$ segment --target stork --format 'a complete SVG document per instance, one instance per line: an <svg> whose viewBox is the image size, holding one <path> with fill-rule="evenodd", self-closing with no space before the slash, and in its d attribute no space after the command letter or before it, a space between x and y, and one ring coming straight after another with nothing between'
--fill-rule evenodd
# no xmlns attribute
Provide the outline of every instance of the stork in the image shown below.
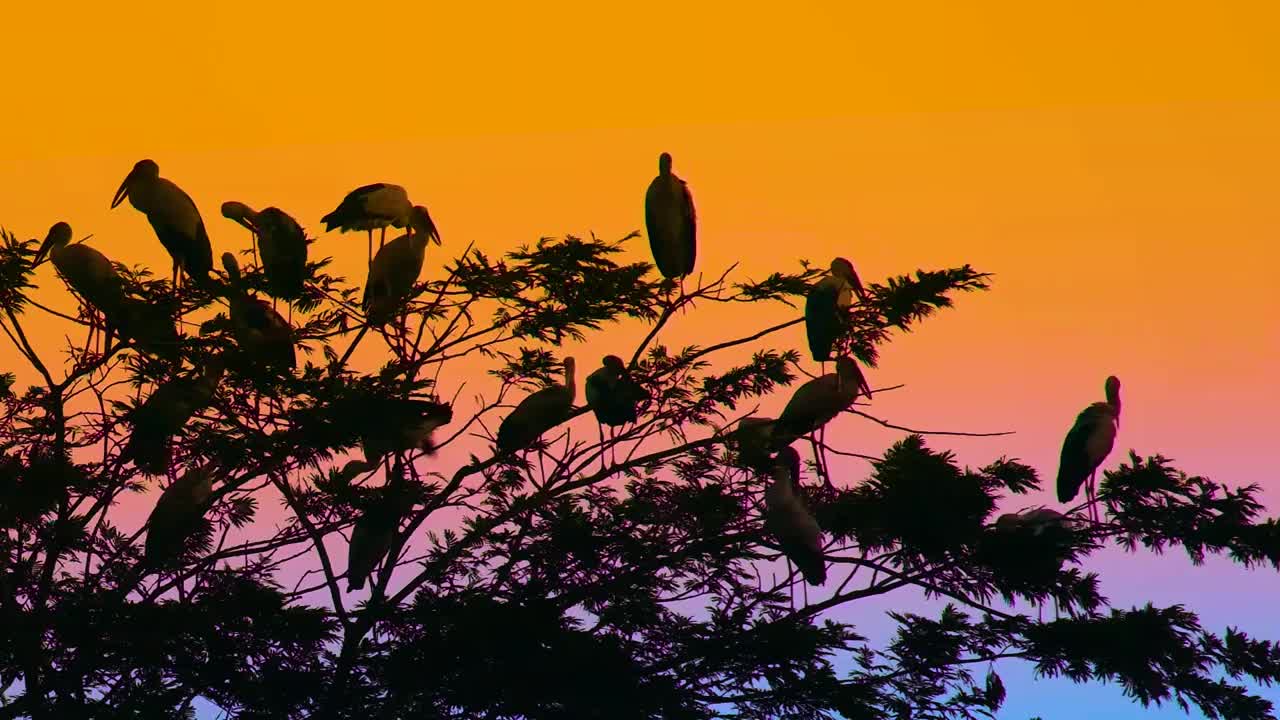
<svg viewBox="0 0 1280 720"><path fill-rule="evenodd" d="M47 255L60 275L89 308L101 312L104 317L118 309L124 298L123 281L108 258L96 249L82 243L71 245L72 229L67 222L57 222L51 228L33 260L33 268ZM105 335L104 349L110 342L110 330L104 327ZM91 332L95 324L91 321ZM109 321L103 324L109 326Z"/></svg>
<svg viewBox="0 0 1280 720"><path fill-rule="evenodd" d="M173 361L178 358L180 336L175 326L170 306L164 303L155 303L132 297L125 297L114 312L108 314L108 322L114 325L120 336L132 340L137 347L159 357Z"/></svg>
<svg viewBox="0 0 1280 720"><path fill-rule="evenodd" d="M1105 382L1106 402L1096 402L1090 405L1079 414L1065 439L1062 447L1056 485L1058 500L1063 503L1069 502L1075 498L1082 484L1086 485L1087 502L1092 520L1098 521L1096 505L1095 484L1096 471L1112 450L1118 429L1121 407L1119 378L1110 375Z"/></svg>
<svg viewBox="0 0 1280 720"><path fill-rule="evenodd" d="M382 246L370 265L362 303L371 324L380 326L387 321L392 313L410 294L422 270L427 244L432 241L441 246L441 239L426 208L422 206L414 206L408 220L409 232Z"/></svg>
<svg viewBox="0 0 1280 720"><path fill-rule="evenodd" d="M221 258L231 286L227 296L230 306L230 318L237 345L256 363L282 373L289 373L296 365L292 328L286 320L266 302L249 296L243 285L237 261L231 253L224 253Z"/></svg>
<svg viewBox="0 0 1280 720"><path fill-rule="evenodd" d="M354 525L348 549L347 592L362 590L368 578L387 554L394 542L396 531L405 512L412 508L412 501L407 496L399 497L399 486L389 485L383 489L383 496L374 501L361 515Z"/></svg>
<svg viewBox="0 0 1280 720"><path fill-rule="evenodd" d="M682 279L693 271L696 258L696 214L691 194L685 182L672 172L672 159L669 153L663 152L659 158L659 173L651 182L646 193L645 204L646 228L655 262L660 273L667 279Z"/></svg>
<svg viewBox="0 0 1280 720"><path fill-rule="evenodd" d="M851 262L844 258L836 257L830 265L830 273L812 287L806 297L805 320L809 348L815 361L825 363L830 357L832 348L844 329L844 312L852 303L855 294L861 300L864 296L864 290Z"/></svg>
<svg viewBox="0 0 1280 720"><path fill-rule="evenodd" d="M779 451L775 459L772 471L773 481L765 492L765 527L777 541L783 553L800 571L807 584L820 587L826 580L826 565L823 549L821 529L798 491L798 482L800 462L798 453L792 448L786 447Z"/></svg>
<svg viewBox="0 0 1280 720"><path fill-rule="evenodd" d="M402 228L408 227L413 206L404 187L387 183L375 183L360 187L348 193L337 207L321 219L327 232L337 229L341 232L364 230L368 233L368 252L371 263L373 258L372 243L372 229L381 229L380 250L384 245L387 226Z"/></svg>
<svg viewBox="0 0 1280 720"><path fill-rule="evenodd" d="M622 359L614 355L607 355L602 360L602 366L588 375L584 383L585 397L588 405L592 410L600 426L608 425L612 428L636 422L638 418L637 408L639 403L648 397L642 386L635 382ZM600 438L603 445L603 430Z"/></svg>
<svg viewBox="0 0 1280 720"><path fill-rule="evenodd" d="M213 471L211 466L206 464L189 470L165 489L147 520L148 532L145 544L145 560L153 567L158 567L178 557L203 518L205 506L212 494Z"/></svg>
<svg viewBox="0 0 1280 720"><path fill-rule="evenodd" d="M363 420L361 432L361 443L366 462L372 466L388 453L419 449L430 455L434 455L436 448L433 438L434 430L452 421L452 407L447 403L410 398L365 398L358 402L358 414Z"/></svg>
<svg viewBox="0 0 1280 720"><path fill-rule="evenodd" d="M173 379L161 385L129 414L130 434L123 456L132 460L137 468L147 474L160 475L165 473L169 460L169 439L180 431L193 414L209 404L224 372L221 358L215 358L209 362L201 373Z"/></svg>
<svg viewBox="0 0 1280 720"><path fill-rule="evenodd" d="M254 241L255 258L260 244L261 250L261 264L266 277L268 290L273 297L290 301L297 300L303 292L306 270L308 241L302 228L292 216L276 207L269 207L257 212L243 202L229 201L222 204L222 215L236 222L250 231Z"/></svg>
<svg viewBox="0 0 1280 720"><path fill-rule="evenodd" d="M797 389L779 417L772 433L775 446L788 446L796 439L819 429L853 404L860 392L866 397L870 397L870 389L860 369L854 360L846 356L840 356L836 361L836 372L824 375L809 381Z"/></svg>
<svg viewBox="0 0 1280 720"><path fill-rule="evenodd" d="M117 190L110 207L114 210L126 197L134 208L146 216L158 238L173 259L173 288L177 291L180 276L183 272L198 285L208 288L209 275L212 270L212 253L210 241L197 206L188 194L170 180L160 177L158 164L148 158L138 161Z"/></svg>
<svg viewBox="0 0 1280 720"><path fill-rule="evenodd" d="M758 472L766 472L771 466L771 451L770 442L776 421L774 418L747 416L740 420L735 435L735 442L739 463Z"/></svg>
<svg viewBox="0 0 1280 720"><path fill-rule="evenodd" d="M509 453L526 448L540 437L544 432L569 419L575 397L575 361L571 356L563 359L564 382L542 389L527 396L501 423L497 435L497 447L500 452Z"/></svg>

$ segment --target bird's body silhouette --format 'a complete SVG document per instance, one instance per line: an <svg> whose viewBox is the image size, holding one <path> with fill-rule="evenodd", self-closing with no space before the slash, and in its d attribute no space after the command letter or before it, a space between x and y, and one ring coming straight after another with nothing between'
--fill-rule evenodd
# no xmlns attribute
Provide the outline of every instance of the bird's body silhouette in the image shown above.
<svg viewBox="0 0 1280 720"><path fill-rule="evenodd" d="M413 207L406 190L401 186L388 183L375 183L360 187L348 193L336 208L322 218L326 231L338 230L344 232L364 230L368 233L368 245L370 262L373 258L372 241L372 231L379 228L382 232L380 249L385 241L385 231L388 226L399 228L407 228Z"/></svg>
<svg viewBox="0 0 1280 720"><path fill-rule="evenodd" d="M33 262L37 264L47 255L58 272L72 289L89 305L101 311L107 312L116 309L124 296L123 281L108 258L103 253L83 243L71 244L72 230L68 223L58 222L51 227Z"/></svg>
<svg viewBox="0 0 1280 720"><path fill-rule="evenodd" d="M637 405L648 396L632 378L624 363L619 357L611 355L602 359L602 367L589 374L584 383L584 393L588 405L601 425L618 426L637 421Z"/></svg>
<svg viewBox="0 0 1280 720"><path fill-rule="evenodd" d="M836 258L831 262L830 273L812 286L806 298L805 320L808 343L813 359L819 362L830 361L832 348L844 329L844 311L851 306L855 295L861 299L864 290L850 261L843 258Z"/></svg>
<svg viewBox="0 0 1280 720"><path fill-rule="evenodd" d="M396 532L405 512L413 506L406 496L401 496L402 486L396 484L384 488L381 495L365 509L355 523L348 548L347 592L363 589L368 578L387 554L394 542Z"/></svg>
<svg viewBox="0 0 1280 720"><path fill-rule="evenodd" d="M799 493L799 455L794 449L788 447L780 450L774 462L772 472L773 481L765 492L765 528L774 536L786 557L797 566L808 584L818 586L826 581L826 565L823 551L821 529Z"/></svg>
<svg viewBox="0 0 1280 720"><path fill-rule="evenodd" d="M131 340L140 349L158 357L174 360L178 357L180 338L169 304L152 302L138 298L126 297L114 313L108 314L108 319L121 337Z"/></svg>
<svg viewBox="0 0 1280 720"><path fill-rule="evenodd" d="M824 375L809 381L797 389L779 417L773 429L773 438L776 447L788 445L796 439L815 431L853 405L859 394L870 397L870 390L862 373L853 359L841 355L836 361L836 372Z"/></svg>
<svg viewBox="0 0 1280 720"><path fill-rule="evenodd" d="M237 344L253 363L280 373L289 373L296 366L296 359L292 328L284 318L266 302L248 295L243 286L238 264L231 253L224 253L222 257L224 268L227 273L230 286L227 297L230 307L230 319L233 333Z"/></svg>
<svg viewBox="0 0 1280 720"><path fill-rule="evenodd" d="M177 378L162 384L129 414L130 435L124 454L143 472L155 475L164 474L168 465L170 438L179 431L196 412L208 405L223 374L223 366L220 359L215 358L200 374Z"/></svg>
<svg viewBox="0 0 1280 720"><path fill-rule="evenodd" d="M571 356L563 360L564 382L540 390L529 395L502 421L497 434L497 448L503 452L512 452L526 448L547 431L567 420L572 412L575 395L575 382L574 377L575 361Z"/></svg>
<svg viewBox="0 0 1280 720"><path fill-rule="evenodd" d="M371 323L375 325L384 325L410 294L415 286L423 268L426 248L431 241L441 245L440 237L425 207L415 206L411 214L409 232L388 242L380 249L370 265L362 301L362 305Z"/></svg>
<svg viewBox="0 0 1280 720"><path fill-rule="evenodd" d="M738 455L738 461L743 465L759 472L768 472L772 465L771 440L776 420L775 418L748 416L741 419L735 432L735 445Z"/></svg>
<svg viewBox="0 0 1280 720"><path fill-rule="evenodd" d="M645 204L646 229L655 263L660 273L667 279L680 279L692 273L696 259L696 214L691 193L686 183L671 171L672 159L670 154L663 152L659 159L659 173L651 182L646 193Z"/></svg>
<svg viewBox="0 0 1280 720"><path fill-rule="evenodd" d="M176 289L182 272L199 285L208 287L209 276L212 270L212 251L210 241L197 206L187 193L168 179L159 176L159 166L153 160L145 159L138 162L121 184L112 201L111 208L116 208L126 197L134 208L146 216L157 237L173 259L173 282Z"/></svg>
<svg viewBox="0 0 1280 720"><path fill-rule="evenodd" d="M1078 415L1063 443L1056 485L1059 502L1067 503L1074 499L1081 486L1085 485L1090 512L1096 516L1095 476L1097 470L1113 448L1118 429L1121 408L1120 395L1120 382L1116 376L1109 376L1105 383L1106 401L1092 403Z"/></svg>
<svg viewBox="0 0 1280 720"><path fill-rule="evenodd" d="M274 297L288 301L297 300L302 294L306 275L307 251L308 243L304 231L293 217L276 207L269 207L257 212L244 203L229 201L222 204L223 215L250 230L260 251L262 267L266 276L268 292Z"/></svg>
<svg viewBox="0 0 1280 720"><path fill-rule="evenodd" d="M429 454L435 454L433 431L450 422L453 416L451 406L447 403L409 398L370 398L359 399L352 409L361 419L361 445L367 463L375 463L388 453L419 449Z"/></svg>
<svg viewBox="0 0 1280 720"><path fill-rule="evenodd" d="M148 563L154 566L165 564L180 555L188 539L197 530L212 492L213 473L211 467L206 465L191 469L165 489L148 519L148 531L145 546L145 557Z"/></svg>

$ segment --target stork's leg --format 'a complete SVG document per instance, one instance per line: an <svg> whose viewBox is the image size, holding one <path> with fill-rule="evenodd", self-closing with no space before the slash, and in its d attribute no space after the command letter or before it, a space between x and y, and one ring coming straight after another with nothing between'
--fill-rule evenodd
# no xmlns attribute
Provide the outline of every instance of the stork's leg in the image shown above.
<svg viewBox="0 0 1280 720"><path fill-rule="evenodd" d="M612 446L605 446L604 429L603 423L597 423L601 446L600 453L601 468L603 473L607 471L606 458L606 453Z"/></svg>
<svg viewBox="0 0 1280 720"><path fill-rule="evenodd" d="M802 585L802 590L804 605L807 608L809 604L809 600L807 596L807 581L803 581L801 587Z"/></svg>
<svg viewBox="0 0 1280 720"><path fill-rule="evenodd" d="M386 226L382 226L380 233L380 241L379 245L380 251L384 247L385 243Z"/></svg>
<svg viewBox="0 0 1280 720"><path fill-rule="evenodd" d="M368 244L368 262L371 267L372 261L372 229L367 230Z"/></svg>
<svg viewBox="0 0 1280 720"><path fill-rule="evenodd" d="M793 568L790 560L787 557L786 562L789 594L790 598L790 606L793 613L795 609L795 602Z"/></svg>
<svg viewBox="0 0 1280 720"><path fill-rule="evenodd" d="M253 260L254 264L258 265L259 263L257 251L257 233L251 233L251 244Z"/></svg>

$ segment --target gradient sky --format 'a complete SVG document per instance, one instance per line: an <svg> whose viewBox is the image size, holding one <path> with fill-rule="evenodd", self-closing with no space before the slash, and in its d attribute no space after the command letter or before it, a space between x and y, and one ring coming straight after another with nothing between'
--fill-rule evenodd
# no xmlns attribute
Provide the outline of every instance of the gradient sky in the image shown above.
<svg viewBox="0 0 1280 720"><path fill-rule="evenodd" d="M1182 468L1229 484L1260 483L1280 503L1266 448L1277 425L1280 287L1273 269L1279 260L1280 56L1274 41L1280 7L1271 3L787 3L785 13L764 4L547 2L514 7L383 1L365 16L350 5L261 9L249 2L80 4L29 3L4 8L5 144L0 153L0 225L30 238L62 218L114 259L167 271L168 259L141 216L128 207L108 211L110 196L135 160L151 156L201 206L217 253L246 246L247 233L217 215L221 200L282 206L318 235L320 217L354 186L379 180L400 183L431 209L451 253L471 242L495 252L548 235L596 233L610 239L642 227L642 194L664 149L693 188L700 215L699 269L709 274L740 260L740 273L755 278L800 259L852 258L864 279L968 262L995 275L993 292L972 296L887 349L871 382L908 387L877 399L871 411L894 422L925 429L1018 431L998 440L931 438L974 465L1008 453L1052 474L1063 433L1112 372L1124 380L1125 415L1112 465L1129 449L1172 456ZM1232 623L1280 639L1280 625L1270 610L1280 585L1274 572L1245 573L1218 562L1192 572L1180 558L1138 559L1109 555L1101 561L1104 593L1121 606L1141 601L1188 602L1213 629ZM1120 693L1019 678L1011 683L1007 718L1128 717ZM673 344L723 338L736 315L710 310L680 319L663 338ZM329 234L312 247L351 278L363 275L364 238ZM876 454L895 437L850 417L837 426L844 447ZM634 339L632 327L578 351L585 361ZM39 298L69 311L70 299L44 267ZM66 329L46 322L32 333L52 353ZM474 369L441 378L456 387ZM851 483L866 468L850 464Z"/></svg>

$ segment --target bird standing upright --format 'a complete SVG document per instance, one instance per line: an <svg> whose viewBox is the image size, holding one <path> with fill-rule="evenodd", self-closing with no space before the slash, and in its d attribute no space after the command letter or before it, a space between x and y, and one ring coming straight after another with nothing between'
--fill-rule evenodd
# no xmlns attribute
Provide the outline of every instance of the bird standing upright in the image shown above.
<svg viewBox="0 0 1280 720"><path fill-rule="evenodd" d="M404 228L408 226L413 206L404 187L387 183L375 183L360 187L348 193L336 208L322 218L326 231L338 229L342 232L365 230L368 234L368 245L369 263L373 262L372 229L381 228L380 249L384 246L386 227Z"/></svg>
<svg viewBox="0 0 1280 720"><path fill-rule="evenodd" d="M663 152L659 158L659 173L651 182L646 193L645 204L646 228L655 262L660 273L667 279L682 279L693 271L696 258L696 214L691 194L686 183L672 172L672 159L669 153Z"/></svg>
<svg viewBox="0 0 1280 720"><path fill-rule="evenodd" d="M1113 448L1118 429L1121 407L1119 378L1110 375L1105 382L1106 401L1092 403L1078 415L1063 444L1056 484L1059 501L1065 503L1075 498L1082 484L1086 484L1087 501L1092 521L1097 521L1095 482L1096 471Z"/></svg>
<svg viewBox="0 0 1280 720"><path fill-rule="evenodd" d="M254 241L256 254L258 245L261 250L261 264L266 277L268 290L273 297L289 301L297 300L302 294L306 274L307 252L308 241L302 228L291 215L275 207L269 207L257 212L244 203L229 201L222 204L222 214L251 231Z"/></svg>
<svg viewBox="0 0 1280 720"><path fill-rule="evenodd" d="M421 272L424 263L426 246L431 242L441 245L440 236L426 208L422 206L414 206L408 220L409 232L392 240L380 249L370 265L362 303L371 324L378 326L384 325L413 289Z"/></svg>
<svg viewBox="0 0 1280 720"><path fill-rule="evenodd" d="M375 570L394 542L395 534L404 513L406 501L396 495L395 488L389 487L383 489L383 496L376 499L361 515L354 525L348 549L347 593L363 589L370 574Z"/></svg>
<svg viewBox="0 0 1280 720"><path fill-rule="evenodd" d="M844 329L845 322L844 311L851 306L854 295L861 299L864 295L864 290L851 262L844 258L837 257L832 261L829 274L816 283L807 294L805 308L805 319L808 343L814 360L823 363L830 359L832 348Z"/></svg>
<svg viewBox="0 0 1280 720"><path fill-rule="evenodd" d="M498 450L505 453L512 452L526 448L545 432L568 419L572 411L575 394L575 361L571 356L563 359L564 382L542 389L527 396L500 424L496 442Z"/></svg>
<svg viewBox="0 0 1280 720"><path fill-rule="evenodd" d="M796 565L809 585L819 586L826 581L826 571L820 527L798 492L799 455L793 448L787 447L779 451L775 459L772 472L773 481L765 492L765 527L777 540L785 556Z"/></svg>
<svg viewBox="0 0 1280 720"><path fill-rule="evenodd" d="M158 165L149 158L136 163L118 189L110 205L114 210L126 197L132 206L146 216L158 238L173 259L173 285L176 293L180 276L183 272L199 286L209 288L209 275L212 270L212 253L210 241L197 206L188 194L170 180L160 177Z"/></svg>

